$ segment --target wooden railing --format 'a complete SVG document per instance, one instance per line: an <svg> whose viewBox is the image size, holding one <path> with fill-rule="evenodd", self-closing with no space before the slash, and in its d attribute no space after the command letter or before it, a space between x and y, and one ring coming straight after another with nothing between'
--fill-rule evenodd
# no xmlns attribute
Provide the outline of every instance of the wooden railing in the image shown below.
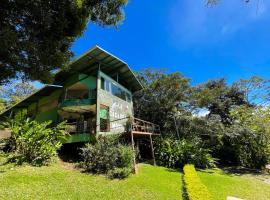
<svg viewBox="0 0 270 200"><path fill-rule="evenodd" d="M159 125L146 121L136 118L134 118L132 125L132 131L133 133L148 134L154 134L158 135L161 134L160 127Z"/></svg>

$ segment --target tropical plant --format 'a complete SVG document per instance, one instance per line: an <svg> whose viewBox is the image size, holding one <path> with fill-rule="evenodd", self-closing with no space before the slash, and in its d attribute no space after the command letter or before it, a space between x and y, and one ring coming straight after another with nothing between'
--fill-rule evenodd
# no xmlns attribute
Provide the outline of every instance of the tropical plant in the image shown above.
<svg viewBox="0 0 270 200"><path fill-rule="evenodd" d="M215 167L215 159L211 155L209 149L203 147L201 140L198 138L194 138L191 140L182 139L177 141L175 138L159 138L154 141L155 149L155 153L157 164L163 166L173 168L178 168L182 167L186 164L193 164L198 167L202 168Z"/></svg>
<svg viewBox="0 0 270 200"><path fill-rule="evenodd" d="M15 118L8 121L8 125L11 130L11 136L10 140L14 142L11 143L15 146L12 147L13 151L13 155L11 157L11 161L15 161L19 164L26 162L36 166L44 165L48 164L51 160L57 153L57 151L65 140L67 135L65 122L59 123L56 127L52 127L52 123L51 121L40 123L36 121L32 121L22 113L17 114Z"/></svg>
<svg viewBox="0 0 270 200"><path fill-rule="evenodd" d="M99 173L108 174L108 177L113 178L123 178L127 177L131 173L132 173L134 169L133 162L133 152L130 146L124 145L119 142L118 136L110 136L99 136L94 144L87 143L81 150L82 161L80 165L85 171L95 173Z"/></svg>

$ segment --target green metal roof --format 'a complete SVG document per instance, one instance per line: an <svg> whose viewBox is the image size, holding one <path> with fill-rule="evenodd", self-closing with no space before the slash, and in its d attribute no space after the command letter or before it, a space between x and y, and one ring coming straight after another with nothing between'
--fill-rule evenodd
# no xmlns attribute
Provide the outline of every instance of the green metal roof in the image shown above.
<svg viewBox="0 0 270 200"><path fill-rule="evenodd" d="M125 62L113 55L101 48L97 46L95 46L89 50L71 63L67 70L62 70L57 73L55 77L54 85L46 85L42 88L38 90L21 101L4 111L4 112L0 113L0 117L5 115L9 111L13 108L25 108L32 103L37 101L41 97L48 96L54 91L62 87L61 86L68 77L77 72L80 73L90 74L96 73L97 69L99 69L106 74L112 78L116 80L118 76L118 82L125 87L133 92L137 91L143 88L141 84L127 64Z"/></svg>
<svg viewBox="0 0 270 200"><path fill-rule="evenodd" d="M48 96L54 91L60 88L62 88L62 86L56 85L45 85L45 86L28 96L22 100L6 110L2 113L0 115L1 116L5 115L10 110L13 108L26 108L32 103L37 102L39 98Z"/></svg>
<svg viewBox="0 0 270 200"><path fill-rule="evenodd" d="M76 72L80 73L91 74L95 73L100 66L100 70L112 78L116 80L122 85L133 92L137 91L143 88L141 84L133 72L128 65L128 64L98 46L95 46L89 50L74 61L70 64L67 70L62 70L57 73L55 77L55 84L60 85L66 80L66 78Z"/></svg>

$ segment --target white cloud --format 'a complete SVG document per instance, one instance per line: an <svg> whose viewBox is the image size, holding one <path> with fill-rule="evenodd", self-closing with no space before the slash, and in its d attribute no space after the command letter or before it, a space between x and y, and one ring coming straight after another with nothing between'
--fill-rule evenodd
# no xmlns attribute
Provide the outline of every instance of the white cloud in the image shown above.
<svg viewBox="0 0 270 200"><path fill-rule="evenodd" d="M270 5L270 0L265 0L251 1L247 4L240 0L222 0L217 6L211 7L207 7L204 0L179 0L171 6L168 17L168 32L173 41L178 45L203 44L207 43L218 44L220 41L231 37L239 31L244 29L248 26L253 26L257 22L269 16L268 12Z"/></svg>

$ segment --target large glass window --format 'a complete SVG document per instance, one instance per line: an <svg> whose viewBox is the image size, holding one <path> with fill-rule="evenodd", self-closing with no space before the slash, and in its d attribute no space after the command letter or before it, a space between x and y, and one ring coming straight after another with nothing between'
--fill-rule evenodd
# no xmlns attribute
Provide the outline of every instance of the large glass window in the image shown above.
<svg viewBox="0 0 270 200"><path fill-rule="evenodd" d="M126 93L125 95L126 92L116 85L117 84L112 83L112 94L126 101Z"/></svg>
<svg viewBox="0 0 270 200"><path fill-rule="evenodd" d="M126 93L126 101L130 103L132 100L132 98L130 94L128 93Z"/></svg>
<svg viewBox="0 0 270 200"><path fill-rule="evenodd" d="M107 80L102 77L101 78L101 87L102 89L107 91L110 92L110 81Z"/></svg>
<svg viewBox="0 0 270 200"><path fill-rule="evenodd" d="M128 102L131 102L132 100L132 98L130 94L121 88L115 83L108 80L102 77L101 78L101 89L105 90L112 93L113 95L118 97Z"/></svg>

